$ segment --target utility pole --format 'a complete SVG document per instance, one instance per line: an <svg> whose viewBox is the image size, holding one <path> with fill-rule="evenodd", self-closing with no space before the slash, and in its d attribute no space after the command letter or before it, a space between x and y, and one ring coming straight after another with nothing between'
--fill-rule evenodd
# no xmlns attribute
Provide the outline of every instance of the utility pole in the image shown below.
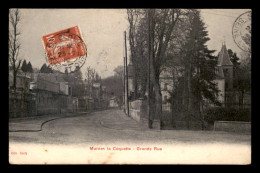
<svg viewBox="0 0 260 173"><path fill-rule="evenodd" d="M148 127L151 128L152 128L152 126L150 118L151 111L150 110L150 89L151 91L150 86L150 56L151 50L150 35L150 11L148 8L147 20L148 18L148 96L147 100L148 102L147 107L148 111L147 109L148 113Z"/></svg>
<svg viewBox="0 0 260 173"><path fill-rule="evenodd" d="M123 92L123 101L124 113L126 113L126 84L125 79L126 81L126 75L125 77L126 73L125 70L126 72L125 67L125 55L124 50L125 52L125 46L123 46L123 53L124 66L123 79L124 80L123 83L124 87ZM123 45L125 44L125 41L123 41Z"/></svg>
<svg viewBox="0 0 260 173"><path fill-rule="evenodd" d="M128 74L127 59L127 51L126 36L126 31L124 32L125 44L125 62L126 66L125 64L126 70L126 91L127 89L126 93L126 97L127 111L127 115L130 116L129 113L129 107L128 92Z"/></svg>
<svg viewBox="0 0 260 173"><path fill-rule="evenodd" d="M125 101L126 103L125 99L126 101L126 95L125 97L126 91L125 93L126 88L125 83L125 57L123 57L124 61L124 66L123 79L124 80L123 83L124 88L123 91L123 99L124 111L126 114Z"/></svg>

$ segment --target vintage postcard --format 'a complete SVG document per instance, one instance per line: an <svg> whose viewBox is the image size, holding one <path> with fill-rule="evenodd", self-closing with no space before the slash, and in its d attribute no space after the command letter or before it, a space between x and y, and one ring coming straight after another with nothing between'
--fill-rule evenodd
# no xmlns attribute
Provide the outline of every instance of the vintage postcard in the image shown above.
<svg viewBox="0 0 260 173"><path fill-rule="evenodd" d="M155 164L246 165L251 164L251 15L251 9L76 9L25 9L9 9L9 146L9 164L46 164Z"/></svg>

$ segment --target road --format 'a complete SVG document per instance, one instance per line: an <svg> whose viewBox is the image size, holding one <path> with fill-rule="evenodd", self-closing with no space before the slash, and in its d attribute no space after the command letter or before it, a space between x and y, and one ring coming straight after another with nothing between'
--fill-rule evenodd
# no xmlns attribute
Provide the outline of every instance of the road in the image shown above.
<svg viewBox="0 0 260 173"><path fill-rule="evenodd" d="M35 144L49 146L67 146L67 148L71 146L78 146L82 147L91 146L100 146L104 147L111 146L134 146L134 150L139 146L145 146L154 150L154 146L161 148L177 151L187 151L194 152L191 148L196 146L199 152L201 147L206 150L205 145L212 153L212 154L226 151L226 155L230 155L231 149L232 147L234 150L233 156L237 158L236 153L239 157L241 153L237 152L241 150L242 154L248 154L246 160L242 161L247 164L250 156L251 140L251 135L247 134L241 134L222 132L208 131L168 130L157 130L149 129L138 123L134 120L124 114L122 110L114 109L96 112L80 114L57 119L44 124L41 131L29 132L9 132L9 143L12 150L18 150L11 146L19 145L27 147L31 144ZM10 129L14 130L35 130L40 129L40 124L50 118L50 117L43 119L30 119L14 120L9 122ZM184 147L182 150L172 148L177 146ZM151 162L143 162L147 164ZM234 148L239 146L239 149ZM187 155L190 152L186 152Z"/></svg>

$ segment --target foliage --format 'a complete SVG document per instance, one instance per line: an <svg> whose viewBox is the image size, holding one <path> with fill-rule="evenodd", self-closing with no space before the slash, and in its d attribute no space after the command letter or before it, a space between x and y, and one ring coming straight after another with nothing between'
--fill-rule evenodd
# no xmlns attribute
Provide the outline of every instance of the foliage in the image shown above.
<svg viewBox="0 0 260 173"><path fill-rule="evenodd" d="M118 97L116 98L121 98L123 93L124 88L123 87L123 83L121 78L119 77L121 76L113 75L115 76L111 76L104 79L102 79L102 85L106 87L106 91L108 95Z"/></svg>
<svg viewBox="0 0 260 173"><path fill-rule="evenodd" d="M26 60L24 60L22 64L21 69L23 72L27 72L32 73L33 71L33 70L32 66L30 62L29 61L27 65Z"/></svg>
<svg viewBox="0 0 260 173"><path fill-rule="evenodd" d="M124 76L124 66L120 66L122 65L118 66L114 69L115 75L116 76L118 76L123 82Z"/></svg>
<svg viewBox="0 0 260 173"><path fill-rule="evenodd" d="M94 70L96 69L94 69L89 66L89 68L88 66L85 72L85 86L87 91L86 95L89 96L93 95L92 94L92 88L94 83L97 82L101 82L101 78L97 72Z"/></svg>
<svg viewBox="0 0 260 173"><path fill-rule="evenodd" d="M44 63L40 69L40 73L53 73L53 70Z"/></svg>
<svg viewBox="0 0 260 173"><path fill-rule="evenodd" d="M167 63L167 60L171 57L170 52L175 48L174 44L178 44L176 40L176 31L187 16L187 13L191 10L181 9L131 9L127 10L129 25L129 39L130 49L131 55L130 55L134 68L135 73L134 76L134 90L135 94L140 87L142 95L144 95L147 88L149 92L151 99L152 103L149 103L150 107L155 107L155 110L150 117L155 118L160 118L162 106L162 97L160 89L160 85L159 80L162 69ZM150 76L149 87L148 86L148 75ZM149 74L148 69L150 69Z"/></svg>
<svg viewBox="0 0 260 173"><path fill-rule="evenodd" d="M78 69L73 73L65 73L64 75L64 79L67 83L68 81L69 86L73 87L72 88L72 96L77 97L81 97L85 95L85 86L84 86L82 73L80 69Z"/></svg>
<svg viewBox="0 0 260 173"><path fill-rule="evenodd" d="M21 69L23 72L27 72L27 64L25 59L22 64Z"/></svg>
<svg viewBox="0 0 260 173"><path fill-rule="evenodd" d="M236 53L237 52L234 52L230 49L228 49L228 54L232 63L233 63L234 68L235 68L240 65L239 58Z"/></svg>
<svg viewBox="0 0 260 173"><path fill-rule="evenodd" d="M233 66L233 90L239 93L239 105L242 106L243 104L243 102L244 96L246 92L250 92L251 88L251 64L250 53L243 53L239 58L236 53L229 49L228 51L231 62L232 60Z"/></svg>
<svg viewBox="0 0 260 173"><path fill-rule="evenodd" d="M236 74L234 78L234 91L236 91L238 92L240 96L239 103L240 106L244 104L243 101L245 93L248 92L250 93L251 91L251 69L250 62L246 63L241 63L237 69L236 70Z"/></svg>
<svg viewBox="0 0 260 173"><path fill-rule="evenodd" d="M27 65L27 71L31 73L33 73L33 70L30 60Z"/></svg>
<svg viewBox="0 0 260 173"><path fill-rule="evenodd" d="M190 20L191 26L186 39L186 42L182 48L180 54L183 66L184 66L184 73L183 77L184 77L183 89L184 99L186 99L187 108L190 111L194 111L191 109L196 109L193 105L195 102L197 105L197 109L199 109L203 103L203 100L206 99L218 105L220 104L217 99L218 90L215 83L213 81L215 78L215 67L217 63L217 57L213 56L214 50L209 50L206 45L207 41L209 41L208 34L205 25L201 19L200 20L200 15L199 11L194 10L192 15L190 16Z"/></svg>

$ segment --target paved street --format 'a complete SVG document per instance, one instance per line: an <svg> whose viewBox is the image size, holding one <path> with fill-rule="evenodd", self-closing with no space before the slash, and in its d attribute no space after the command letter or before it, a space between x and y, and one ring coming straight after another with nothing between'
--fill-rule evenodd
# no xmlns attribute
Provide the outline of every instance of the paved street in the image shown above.
<svg viewBox="0 0 260 173"><path fill-rule="evenodd" d="M197 150L197 155L201 157L201 161L208 161L208 157L218 154L222 154L218 161L225 161L221 158L231 156L238 159L241 158L238 162L249 163L250 153L251 135L222 132L207 131L167 130L153 130L146 128L124 114L122 110L116 109L107 110L89 113L84 113L73 115L51 117L49 116L39 118L19 119L9 121L10 130L36 130L28 132L9 132L10 152L18 150L30 150L30 145L35 144L39 146L49 146L47 150L51 150L51 146L59 146L71 154L74 153L76 159L80 153L88 152L85 154L94 158L99 151L93 156L89 151L89 146L100 146L104 147L111 146L142 146L152 147L157 146L164 148L164 153L160 155L152 154L158 158L151 161L158 163L159 157L165 157L172 152L178 155L182 155L183 159L179 158L175 161L178 163L178 161L190 163L186 159L191 157ZM44 124L41 131L37 131L40 127L42 123L49 119L58 118ZM79 150L70 149L74 152L68 151L71 146L83 147L85 149ZM142 155L134 160L145 161L146 156L144 152ZM170 163L174 162L173 158L167 159ZM24 163L24 159L15 162ZM55 154L55 158L59 156L64 158L58 154ZM118 163L113 160L109 163ZM207 150L206 154L200 153ZM36 153L44 150L39 149ZM124 162L130 163L128 159ZM150 163L149 160L143 163ZM182 148L176 149L177 146ZM17 159L19 157L11 157ZM124 156L120 161L124 160ZM70 159L67 163L71 163ZM85 162L81 160L80 163ZM246 157L242 156L246 154Z"/></svg>
<svg viewBox="0 0 260 173"><path fill-rule="evenodd" d="M36 130L41 128L41 124L47 120L54 119L54 120L48 122L42 126L42 131L30 132L9 132L9 136L10 142L31 142L35 143L64 144L96 142L115 142L113 141L122 142L148 142L159 141L165 143L188 142L194 143L217 142L237 143L250 144L251 139L251 135L222 132L208 131L168 130L152 130L143 126L124 114L122 110L113 109L111 110L107 110L89 113L85 113L69 116L50 116L38 118L29 118L25 119L11 120L9 124L9 130Z"/></svg>

